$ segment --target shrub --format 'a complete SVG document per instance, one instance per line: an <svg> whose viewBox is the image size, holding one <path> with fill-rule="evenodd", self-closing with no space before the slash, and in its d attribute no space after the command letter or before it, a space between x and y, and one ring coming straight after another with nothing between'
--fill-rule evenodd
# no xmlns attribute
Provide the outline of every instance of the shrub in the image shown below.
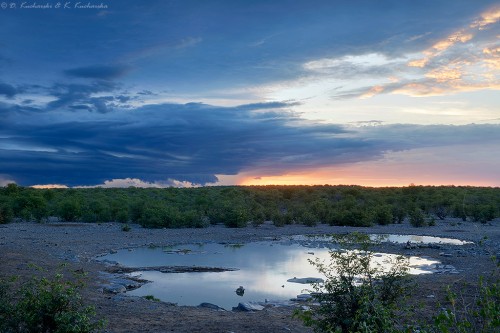
<svg viewBox="0 0 500 333"><path fill-rule="evenodd" d="M436 226L436 221L434 217L432 215L430 218L429 216L428 225L429 226Z"/></svg>
<svg viewBox="0 0 500 333"><path fill-rule="evenodd" d="M299 221L303 224L307 226L312 227L317 225L318 218L312 213L308 211L304 211L299 218Z"/></svg>
<svg viewBox="0 0 500 333"><path fill-rule="evenodd" d="M79 201L73 198L68 198L59 203L58 211L58 215L60 216L63 221L74 221L78 220L81 216L81 205Z"/></svg>
<svg viewBox="0 0 500 333"><path fill-rule="evenodd" d="M83 284L64 281L62 274L56 274L52 279L36 277L25 283L16 291L12 291L12 281L0 281L0 332L7 332L82 333L93 332L102 328L105 323L101 320L95 320L95 309L91 306L84 306L78 291Z"/></svg>
<svg viewBox="0 0 500 333"><path fill-rule="evenodd" d="M385 206L379 206L375 208L373 215L373 223L381 225L385 225L389 224L393 222L393 216L392 211L390 206L383 205Z"/></svg>
<svg viewBox="0 0 500 333"><path fill-rule="evenodd" d="M330 263L321 262L317 259L310 262L327 278L324 283L313 284L313 288L317 292L312 294L314 301L320 305L312 305L309 310L294 313L302 318L306 326L312 326L315 332L386 332L395 331L396 321L396 302L406 291L408 264L402 256L397 257L388 271L383 271L372 263L373 254L370 250L371 242L368 236L355 233L336 237L344 246L351 249L347 251L341 250L330 250ZM360 246L360 249L352 249L356 244Z"/></svg>
<svg viewBox="0 0 500 333"><path fill-rule="evenodd" d="M417 227L422 227L427 225L426 223L424 214L421 209L418 208L412 209L409 214L409 221L412 226Z"/></svg>
<svg viewBox="0 0 500 333"><path fill-rule="evenodd" d="M131 227L127 224L126 224L122 226L121 230L125 232L127 232L131 231Z"/></svg>
<svg viewBox="0 0 500 333"><path fill-rule="evenodd" d="M473 302L467 302L463 296L451 291L449 286L447 290L447 304L434 319L434 332L449 333L455 332L466 333L472 333L476 332L491 333L500 331L500 283L498 266L489 282L487 282L482 278L479 279L478 289Z"/></svg>
<svg viewBox="0 0 500 333"><path fill-rule="evenodd" d="M143 296L143 298L148 300L156 302L160 302L161 300L152 295L145 295L147 296Z"/></svg>
<svg viewBox="0 0 500 333"><path fill-rule="evenodd" d="M8 205L0 203L0 224L6 224L11 222L13 217L13 214L12 209Z"/></svg>
<svg viewBox="0 0 500 333"><path fill-rule="evenodd" d="M402 207L398 205L396 205L392 207L393 224L394 223L396 223L401 224L404 220L407 214L405 209Z"/></svg>

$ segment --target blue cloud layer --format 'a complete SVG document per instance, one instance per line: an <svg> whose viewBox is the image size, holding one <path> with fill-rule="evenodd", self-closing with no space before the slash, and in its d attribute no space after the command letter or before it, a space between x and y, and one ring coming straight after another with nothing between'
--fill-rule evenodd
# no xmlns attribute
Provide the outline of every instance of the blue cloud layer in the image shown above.
<svg viewBox="0 0 500 333"><path fill-rule="evenodd" d="M0 82L0 95L2 95L8 98L11 98L15 96L15 95L19 93L19 90L15 87L9 84L3 83Z"/></svg>
<svg viewBox="0 0 500 333"><path fill-rule="evenodd" d="M243 171L257 170L263 174L281 174L291 170L304 170L333 165L379 159L383 152L433 146L451 146L466 143L477 143L479 133L482 140L500 143L500 126L490 125L448 126L430 126L398 125L352 128L331 124L318 124L306 122L289 111L286 102L279 108L280 103L271 103L269 110L260 105L257 112L247 105L239 107L219 107L196 103L182 104L159 104L89 116L86 112L74 119L74 113L54 112L21 112L13 108L0 110L8 115L0 125L0 156L2 172L24 185L44 183L74 185L95 185L111 179L135 178L151 182L173 179L203 184L216 181L216 174L236 174Z"/></svg>

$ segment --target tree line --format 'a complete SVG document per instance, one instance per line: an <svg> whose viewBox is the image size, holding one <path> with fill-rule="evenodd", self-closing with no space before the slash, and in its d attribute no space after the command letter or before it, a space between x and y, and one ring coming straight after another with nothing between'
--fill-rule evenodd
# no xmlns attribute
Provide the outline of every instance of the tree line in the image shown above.
<svg viewBox="0 0 500 333"><path fill-rule="evenodd" d="M90 188L38 189L9 184L0 188L0 224L18 220L43 222L53 217L62 221L97 222L115 221L125 223L135 223L152 228L205 227L211 224L223 224L229 227L244 227L250 223L258 225L270 220L277 226L299 223L312 226L320 223L343 226L370 226L376 224L401 223L406 220L415 226L423 226L448 217L460 218L464 221L470 221L486 223L500 216L500 188L459 186L418 186L375 188L358 186L229 186L186 188Z"/></svg>

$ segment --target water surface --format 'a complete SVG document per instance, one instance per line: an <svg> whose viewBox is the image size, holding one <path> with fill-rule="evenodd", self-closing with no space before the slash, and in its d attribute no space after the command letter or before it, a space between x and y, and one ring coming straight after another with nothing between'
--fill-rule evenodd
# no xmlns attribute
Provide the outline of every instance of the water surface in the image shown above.
<svg viewBox="0 0 500 333"><path fill-rule="evenodd" d="M286 281L293 278L323 278L307 260L318 258L323 261L329 258L329 247L316 248L291 242L264 241L242 244L194 244L163 248L139 248L131 250L121 250L114 254L106 255L100 259L115 261L125 266L132 267L161 266L197 266L239 269L235 271L200 273L163 273L156 271L136 272L143 278L152 282L128 293L137 296L153 295L163 301L195 306L203 302L209 302L227 309L237 306L239 302L275 302L288 300L311 289L311 285ZM410 257L411 274L431 274L438 261L427 258ZM382 265L393 259L395 255L376 253L373 259ZM242 297L235 292L241 285L246 289Z"/></svg>

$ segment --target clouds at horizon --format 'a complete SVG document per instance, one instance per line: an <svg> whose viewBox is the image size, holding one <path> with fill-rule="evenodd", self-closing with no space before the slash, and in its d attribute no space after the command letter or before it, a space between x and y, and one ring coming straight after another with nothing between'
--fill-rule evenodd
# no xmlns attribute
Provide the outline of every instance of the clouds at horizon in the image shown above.
<svg viewBox="0 0 500 333"><path fill-rule="evenodd" d="M387 152L407 150L425 147L450 147L467 144L473 146L486 141L500 144L500 125L436 126L398 125L355 127L332 124L321 124L308 122L289 111L287 103L271 103L266 110L266 105L245 105L229 108L196 103L149 105L130 110L109 112L104 114L83 114L75 120L72 113L57 112L23 113L11 111L1 125L0 152L3 173L23 185L39 184L42 178L44 183L74 186L103 184L114 179L138 179L143 182L171 184L186 182L197 184L217 183L217 174L232 175L252 170L263 175L279 175L295 170L311 170L328 166L378 160Z"/></svg>

